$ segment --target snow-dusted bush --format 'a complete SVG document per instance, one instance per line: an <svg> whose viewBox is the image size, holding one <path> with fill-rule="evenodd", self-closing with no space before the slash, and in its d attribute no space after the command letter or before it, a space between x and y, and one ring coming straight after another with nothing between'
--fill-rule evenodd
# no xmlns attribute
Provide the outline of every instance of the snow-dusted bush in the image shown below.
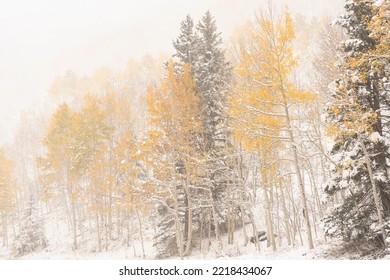
<svg viewBox="0 0 390 280"><path fill-rule="evenodd" d="M19 233L16 237L13 244L12 249L14 257L20 257L29 253L43 249L47 246L47 240L44 234L43 224L43 220L39 217L36 209L32 202L30 202L29 206L24 212L20 222L20 226Z"/></svg>

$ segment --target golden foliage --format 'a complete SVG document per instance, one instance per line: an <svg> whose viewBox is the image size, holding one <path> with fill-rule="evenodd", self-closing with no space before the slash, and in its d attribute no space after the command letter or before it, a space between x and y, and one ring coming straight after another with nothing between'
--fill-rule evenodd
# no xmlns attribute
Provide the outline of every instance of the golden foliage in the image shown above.
<svg viewBox="0 0 390 280"><path fill-rule="evenodd" d="M146 162L153 171L154 181L153 179L154 191L161 197L167 197L172 194L169 189L175 186L173 182L183 176L192 181L196 180L197 167L200 154L196 146L196 135L202 131L202 115L199 96L195 92L195 83L190 72L189 66L185 64L183 73L175 73L173 61L170 61L167 68L166 77L157 88L149 88L147 96L147 104L150 117L149 124L151 128L148 132L148 140L143 146L143 152L146 158ZM178 168L182 169L179 173Z"/></svg>
<svg viewBox="0 0 390 280"><path fill-rule="evenodd" d="M15 206L16 193L15 184L13 177L13 162L7 158L3 149L0 149L0 211L4 213L8 213L12 212Z"/></svg>
<svg viewBox="0 0 390 280"><path fill-rule="evenodd" d="M237 77L237 84L230 100L230 112L234 136L245 148L251 151L256 151L263 147L269 147L278 138L282 136L287 124L286 107L295 104L303 104L315 101L315 95L310 92L297 89L289 81L289 76L297 64L297 61L293 54L294 25L290 15L287 11L279 19L272 15L265 15L262 10L256 23L246 27L250 36L239 42L239 62L235 70Z"/></svg>

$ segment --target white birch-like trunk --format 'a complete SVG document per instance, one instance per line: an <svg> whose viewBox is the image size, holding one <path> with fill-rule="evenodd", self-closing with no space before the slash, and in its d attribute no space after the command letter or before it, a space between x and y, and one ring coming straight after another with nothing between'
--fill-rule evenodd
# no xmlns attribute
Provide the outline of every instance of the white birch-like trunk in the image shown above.
<svg viewBox="0 0 390 280"><path fill-rule="evenodd" d="M370 159L365 145L359 134L358 139L360 144L363 150L364 156L368 171L373 191L373 196L375 205L377 212L379 222L379 226L380 226L384 244L386 247L386 237L387 239L386 232L384 226L383 213L383 209L382 200L379 198L378 191L375 181L373 173Z"/></svg>

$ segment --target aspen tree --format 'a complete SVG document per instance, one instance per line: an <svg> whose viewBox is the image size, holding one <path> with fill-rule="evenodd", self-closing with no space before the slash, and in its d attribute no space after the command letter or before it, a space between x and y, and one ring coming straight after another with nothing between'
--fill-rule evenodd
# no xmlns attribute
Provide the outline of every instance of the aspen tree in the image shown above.
<svg viewBox="0 0 390 280"><path fill-rule="evenodd" d="M13 177L13 162L6 157L4 150L0 148L0 215L2 227L3 242L3 246L8 247L9 240L8 235L8 223L11 216L15 210L16 196L16 192L15 185Z"/></svg>
<svg viewBox="0 0 390 280"><path fill-rule="evenodd" d="M183 74L175 74L172 61L167 67L167 77L162 82L160 87L149 90L147 99L150 116L150 124L152 128L149 132L149 145L152 150L147 161L149 165L153 170L154 197L175 219L175 234L177 246L180 257L190 254L192 241L193 213L194 208L192 195L199 176L199 167L201 159L194 143L196 134L200 132L202 125L201 113L199 102L199 98L194 91L195 84L191 75L189 66L185 65ZM183 206L188 215L185 219L187 223L182 224L181 210ZM185 202L181 198L181 193L185 194Z"/></svg>
<svg viewBox="0 0 390 280"><path fill-rule="evenodd" d="M256 139L268 139L267 141L278 143L283 143L284 147L289 149L291 155L297 183L300 191L302 206L304 210L307 239L307 244L310 249L314 247L308 210L306 194L296 140L293 128L294 110L295 105L313 100L313 94L296 89L289 80L289 75L296 65L296 60L293 55L292 43L294 38L294 32L293 23L288 12L284 12L283 16L277 17L271 8L267 11L261 11L256 22L249 31L250 35L246 42L240 46L240 63L236 68L239 86L231 102L231 116L237 120L235 127L235 135L247 139L247 143Z"/></svg>

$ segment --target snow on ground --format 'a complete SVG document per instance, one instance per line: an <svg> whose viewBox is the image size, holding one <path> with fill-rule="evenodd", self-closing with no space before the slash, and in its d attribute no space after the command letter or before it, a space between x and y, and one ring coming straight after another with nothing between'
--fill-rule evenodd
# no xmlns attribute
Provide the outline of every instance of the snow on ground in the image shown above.
<svg viewBox="0 0 390 280"><path fill-rule="evenodd" d="M136 240L128 247L120 243L123 241L112 242L107 250L104 249L104 242L102 242L102 252L96 252L96 247L95 243L96 236L85 230L84 235L84 241L78 244L81 249L73 250L72 232L70 230L66 217L58 216L54 213L45 215L45 235L48 241L48 245L45 249L22 256L20 259L31 260L73 260L82 259L86 260L101 259L142 259L142 251L140 241ZM148 240L148 236L145 236L145 251L149 252L150 256L146 256L151 259L155 254L155 250L152 245L153 245L152 240ZM15 259L12 255L11 249L6 250L2 247L0 247L0 259ZM81 235L77 237L81 240ZM12 239L10 243L12 245Z"/></svg>
<svg viewBox="0 0 390 280"><path fill-rule="evenodd" d="M277 252L273 252L271 247L262 247L260 252L256 251L252 243L248 243L247 247L242 248L235 245L224 245L223 252L218 254L214 251L215 247L211 247L209 252L194 250L190 256L185 258L193 260L200 259L205 259L209 260L216 259L236 259L240 260L253 259L293 260L306 259L324 259L321 257L324 250L329 249L330 245L319 245L313 250L309 250L305 247L299 246L292 248L280 248ZM125 259L142 259L140 246L136 243L135 248L124 246L113 250L96 253L79 250L74 251L68 247L62 247L57 243L53 244L51 243L46 249L39 252L35 252L22 257L19 259L32 260L73 260L82 259L87 260L110 259L114 260ZM146 259L154 259L154 255L150 254L150 252L154 252L154 248L152 248L152 242L146 242L145 245L147 254ZM0 255L0 259L6 259L13 258L9 256L5 257ZM179 257L174 257L170 259L179 259Z"/></svg>
<svg viewBox="0 0 390 280"><path fill-rule="evenodd" d="M140 241L136 237L133 243L128 247L118 241L117 244L111 244L108 250L102 249L102 252L95 252L95 236L93 235L89 238L83 238L87 240L79 244L82 249L72 250L72 235L70 231L65 218L47 214L45 228L48 247L43 250L26 255L20 258L26 260L75 260L82 259L87 260L110 259L114 260L125 259L142 259L142 253ZM305 247L296 245L294 248L285 245L278 249L277 252L273 252L271 247L267 247L265 242L261 242L261 247L260 251L256 251L255 245L249 242L245 247L243 243L244 240L242 230L236 230L235 237L236 243L228 246L224 235L224 245L221 253L217 253L216 242L213 242L211 246L207 250L206 239L202 243L202 251L197 247L193 249L191 256L184 258L193 260L200 259L273 259L277 260L288 259L312 259L321 258L322 251L330 247L327 245L321 245L310 251ZM155 259L156 252L153 246L152 231L145 234L145 245L146 259ZM13 259L12 255L10 251L6 252L0 250L0 259ZM250 225L248 225L247 232L251 232ZM179 259L179 257L174 257L170 259Z"/></svg>
<svg viewBox="0 0 390 280"><path fill-rule="evenodd" d="M102 259L105 260L142 259L142 252L141 245L138 239L138 235L133 236L134 241L128 248L122 241L112 242L106 251L103 245L102 252L96 252L95 236L85 231L84 242L79 244L81 249L75 250L72 249L72 236L65 218L51 214L46 216L45 230L48 241L48 247L43 250L26 255L20 258L26 260L94 260ZM209 248L207 248L205 239L202 243L202 251L199 250L199 243L193 250L191 255L185 259L195 260L232 259L242 260L257 259L284 260L320 259L354 259L359 258L358 252L354 253L349 252L345 253L341 252L337 257L328 252L332 249L337 249L340 243L335 241L324 242L323 237L319 235L315 241L315 249L309 251L306 246L302 246L297 240L297 245L291 246L284 244L278 247L276 252L272 252L272 247L267 247L266 242L261 242L261 246L260 251L257 251L253 243L248 242L245 247L244 244L243 229L238 229L235 233L235 243L231 245L227 245L227 237L223 235L223 247L222 251L217 250L215 240ZM155 259L156 251L154 247L152 237L154 232L149 228L144 235L144 245L146 254L145 259ZM0 259L13 259L10 250L6 251L0 246ZM247 224L247 234L251 233L251 226ZM386 255L383 259L390 259L390 255ZM173 257L170 259L179 259L179 257Z"/></svg>

